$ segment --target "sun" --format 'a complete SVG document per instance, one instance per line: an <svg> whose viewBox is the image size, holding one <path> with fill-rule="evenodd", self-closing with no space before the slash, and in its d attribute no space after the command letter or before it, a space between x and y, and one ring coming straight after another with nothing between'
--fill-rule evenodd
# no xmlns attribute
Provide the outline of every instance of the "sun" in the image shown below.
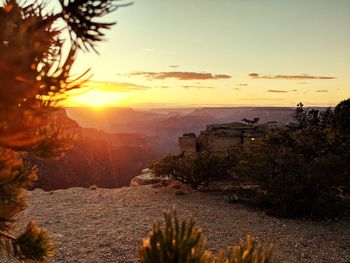
<svg viewBox="0 0 350 263"><path fill-rule="evenodd" d="M119 92L103 91L105 90L96 89L92 89L76 95L71 96L66 104L73 106L86 106L98 108L103 107L114 106L119 105L121 101L125 96L125 94Z"/></svg>

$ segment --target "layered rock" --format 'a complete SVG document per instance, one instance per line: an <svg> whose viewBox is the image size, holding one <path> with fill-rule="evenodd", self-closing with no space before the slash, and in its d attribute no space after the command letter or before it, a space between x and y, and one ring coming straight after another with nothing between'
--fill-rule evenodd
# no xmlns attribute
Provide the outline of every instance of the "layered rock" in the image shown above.
<svg viewBox="0 0 350 263"><path fill-rule="evenodd" d="M206 130L199 132L201 133L197 136L193 133L187 133L179 138L179 142L180 152L184 154L191 154L205 150L220 152L231 150L243 151L249 149L254 141L266 134L269 130L277 128L286 128L285 124L275 122L271 122L263 124L250 125L242 123L235 122L231 123L210 125L207 126Z"/></svg>

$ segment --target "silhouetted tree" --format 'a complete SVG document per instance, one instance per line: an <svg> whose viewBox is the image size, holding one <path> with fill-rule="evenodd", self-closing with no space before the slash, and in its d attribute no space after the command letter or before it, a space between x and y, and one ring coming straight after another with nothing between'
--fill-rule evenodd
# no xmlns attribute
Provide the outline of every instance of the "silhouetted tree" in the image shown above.
<svg viewBox="0 0 350 263"><path fill-rule="evenodd" d="M56 13L45 11L46 1L26 1L6 0L0 7L0 253L6 251L12 256L20 260L43 260L52 255L53 246L49 240L47 232L35 226L33 222L29 223L23 234L15 235L14 225L19 213L26 207L26 194L25 189L37 178L37 168L22 158L28 154L40 158L59 158L70 144L72 138L55 122L50 117L57 107L57 103L65 98L68 91L79 88L82 83L87 79L88 70L79 77L73 78L70 73L78 50L95 50L95 44L103 38L103 29L108 29L115 23L101 23L95 20L115 10L119 6L112 0L59 0L61 7L60 11ZM65 39L64 35L69 35L69 39Z"/></svg>
<svg viewBox="0 0 350 263"><path fill-rule="evenodd" d="M233 174L238 183L245 181L258 185L265 191L260 204L270 209L274 213L284 216L298 216L302 215L321 216L335 215L342 210L343 204L348 202L343 197L350 187L350 137L348 136L350 99L339 103L333 112L330 108L323 112L312 109L304 109L302 103L299 103L294 115L298 126L287 129L277 129L269 132L254 144L251 151L243 153Z"/></svg>
<svg viewBox="0 0 350 263"><path fill-rule="evenodd" d="M253 125L258 123L260 119L261 118L254 117L256 118L251 119L253 120L244 118L240 121L247 123L249 125Z"/></svg>
<svg viewBox="0 0 350 263"><path fill-rule="evenodd" d="M336 127L343 135L350 136L350 99L346 99L348 100L341 101L336 107L334 111L334 123Z"/></svg>

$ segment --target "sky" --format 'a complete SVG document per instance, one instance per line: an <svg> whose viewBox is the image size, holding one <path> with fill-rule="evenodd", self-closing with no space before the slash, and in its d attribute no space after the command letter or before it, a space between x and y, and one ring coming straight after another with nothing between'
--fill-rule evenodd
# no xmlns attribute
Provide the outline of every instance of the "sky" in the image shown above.
<svg viewBox="0 0 350 263"><path fill-rule="evenodd" d="M80 53L75 64L74 71L77 75L89 68L94 75L88 85L88 91L71 98L65 104L69 106L164 107L239 106L294 106L301 101L306 105L315 106L334 106L340 101L350 97L350 0L211 0L134 0L133 5L119 9L104 20L119 22L111 31L106 32L106 40L98 45L99 55L91 53Z"/></svg>

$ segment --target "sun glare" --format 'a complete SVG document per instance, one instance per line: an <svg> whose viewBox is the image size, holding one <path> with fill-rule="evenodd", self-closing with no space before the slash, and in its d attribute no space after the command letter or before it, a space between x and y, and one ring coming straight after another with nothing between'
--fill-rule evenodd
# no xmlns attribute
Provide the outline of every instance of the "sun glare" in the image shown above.
<svg viewBox="0 0 350 263"><path fill-rule="evenodd" d="M69 104L71 104L79 106L87 106L99 108L99 107L114 106L119 105L121 100L125 97L125 94L124 94L117 92L113 92L105 91L97 89L93 89L78 95L74 95L70 97L69 102Z"/></svg>

